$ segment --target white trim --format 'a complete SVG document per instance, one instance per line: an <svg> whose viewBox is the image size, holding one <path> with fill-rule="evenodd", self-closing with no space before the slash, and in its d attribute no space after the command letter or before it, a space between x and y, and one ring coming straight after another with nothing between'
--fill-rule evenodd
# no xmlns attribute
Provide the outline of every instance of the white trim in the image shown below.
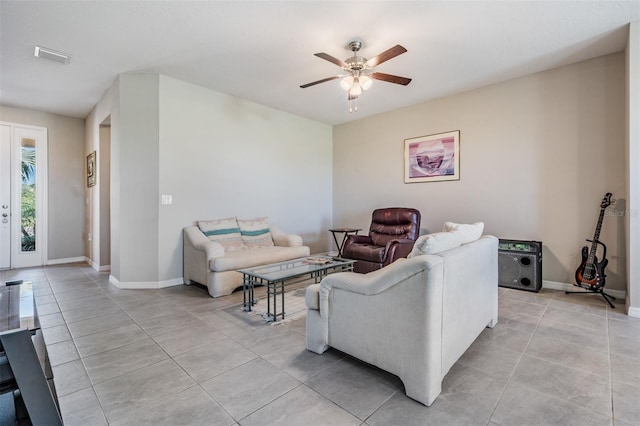
<svg viewBox="0 0 640 426"><path fill-rule="evenodd" d="M11 203L11 184L12 180L10 171L11 169L12 158L11 154L12 148L12 140L11 135L12 129L11 125L4 124L4 122L0 122L0 204L8 207ZM11 267L12 244L11 225L6 217L2 217L3 223L0 224L0 269L10 269ZM9 214L12 212L5 207L1 209L4 214Z"/></svg>
<svg viewBox="0 0 640 426"><path fill-rule="evenodd" d="M48 131L45 127L6 122L2 121L1 124L10 126L11 160L11 215L19 220L11 220L11 268L18 268L47 265L48 255ZM36 234L36 250L32 252L24 252L20 251L21 243L20 224L19 219L21 215L20 211L22 182L21 175L21 168L17 166L21 160L21 145L18 140L23 137L36 139L36 172L35 176L36 192Z"/></svg>
<svg viewBox="0 0 640 426"><path fill-rule="evenodd" d="M109 282L113 284L117 287L121 289L157 289L180 285L184 284L183 278L177 278L169 280L156 282L152 281L146 282L121 282L111 275L109 277Z"/></svg>
<svg viewBox="0 0 640 426"><path fill-rule="evenodd" d="M628 306L628 315L629 317L633 317L640 318L640 308Z"/></svg>
<svg viewBox="0 0 640 426"><path fill-rule="evenodd" d="M571 291L575 290L577 286L571 284L560 282L553 281L543 280L542 287L545 288L564 291ZM609 294L617 299L621 299L622 300L626 299L626 292L618 290L609 290L605 289L605 292Z"/></svg>
<svg viewBox="0 0 640 426"><path fill-rule="evenodd" d="M70 263L88 263L87 259L84 255L79 257L66 258L56 259L49 259L46 264L49 265L67 264Z"/></svg>
<svg viewBox="0 0 640 426"><path fill-rule="evenodd" d="M89 257L85 256L86 261L92 268L98 272L110 272L112 266L108 265L103 265L101 266L96 263L91 259Z"/></svg>

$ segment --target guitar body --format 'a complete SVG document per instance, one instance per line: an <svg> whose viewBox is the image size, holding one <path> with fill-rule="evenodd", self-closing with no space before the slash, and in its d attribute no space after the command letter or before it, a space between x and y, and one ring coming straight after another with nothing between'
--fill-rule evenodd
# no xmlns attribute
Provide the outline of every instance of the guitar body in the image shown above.
<svg viewBox="0 0 640 426"><path fill-rule="evenodd" d="M588 241L592 243L590 249L586 245L582 249L582 261L575 273L576 285L588 290L602 293L602 289L605 284L605 278L604 269L608 263L606 256L606 246L599 239L602 223L605 214L605 210L611 203L611 193L606 193L601 202L600 208L600 212L593 239ZM598 245L602 245L603 251L602 257L603 259L600 263L596 256Z"/></svg>
<svg viewBox="0 0 640 426"><path fill-rule="evenodd" d="M607 259L602 260L602 262L598 262L598 258L594 257L593 263L588 263L589 253L589 248L585 245L582 249L582 261L575 273L575 278L577 285L589 290L597 290L605 286L605 277L604 270L608 263Z"/></svg>

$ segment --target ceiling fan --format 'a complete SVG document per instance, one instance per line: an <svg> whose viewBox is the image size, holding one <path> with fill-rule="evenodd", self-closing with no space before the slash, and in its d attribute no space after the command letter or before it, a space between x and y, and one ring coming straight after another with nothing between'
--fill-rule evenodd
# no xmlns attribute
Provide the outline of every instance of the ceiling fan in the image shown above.
<svg viewBox="0 0 640 426"><path fill-rule="evenodd" d="M348 45L349 49L353 52L353 56L343 61L323 52L314 54L316 56L340 66L346 73L326 78L299 86L305 88L318 84L337 79L343 78L340 84L342 88L348 92L348 99L350 103L349 113L353 111L355 106L355 111L357 111L357 100L362 91L367 90L372 84L372 79L379 80L407 86L412 80L409 78L373 71L375 67L407 51L404 47L397 45L368 60L358 55L358 51L363 47L363 41L353 40Z"/></svg>

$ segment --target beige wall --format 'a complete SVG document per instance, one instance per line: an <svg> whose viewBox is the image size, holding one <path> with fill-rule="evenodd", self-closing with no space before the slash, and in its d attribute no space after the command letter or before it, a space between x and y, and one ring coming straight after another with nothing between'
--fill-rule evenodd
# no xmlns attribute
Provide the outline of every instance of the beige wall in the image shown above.
<svg viewBox="0 0 640 426"><path fill-rule="evenodd" d="M197 220L230 216L251 217L266 216L286 231L299 233L314 251L327 250L329 236L327 230L331 223L332 127L163 76L148 74L122 74L87 118L87 152L98 149L100 122L111 116L111 275L119 285L143 288L182 283L182 229ZM100 192L105 190L98 182L90 198L94 212L89 226L98 237ZM92 245L94 263L99 259L100 243L97 237ZM162 194L173 196L173 205L160 204Z"/></svg>
<svg viewBox="0 0 640 426"><path fill-rule="evenodd" d="M540 240L544 243L543 276L545 280L572 283L575 270L580 263L580 251L585 239L593 236L602 197L608 190L617 198L625 198L625 113L624 54L619 53L560 68L334 127L333 225L368 228L373 208L388 206L409 206L419 208L423 216L422 233L440 231L445 221L469 222L484 221L486 232L502 238ZM404 139L453 130L461 131L460 181L403 184L403 155ZM625 290L626 260L623 213L612 209L612 215L605 217L601 237L608 247L607 288ZM616 208L624 210L624 200Z"/></svg>
<svg viewBox="0 0 640 426"><path fill-rule="evenodd" d="M48 131L48 213L49 217L48 230L48 261L63 261L67 259L76 259L84 256L83 226L84 202L84 132L85 120L37 111L0 105L0 121L4 121L36 126L46 127Z"/></svg>
<svg viewBox="0 0 640 426"><path fill-rule="evenodd" d="M112 174L119 176L118 183L112 182L111 189L115 191L117 186L118 204L111 205L111 221L118 224L117 248L118 260L112 258L112 263L119 263L119 275L113 276L121 282L158 282L158 254L159 228L158 224L159 138L159 76L155 74L124 74L119 77L119 88L118 115L112 115Z"/></svg>
<svg viewBox="0 0 640 426"><path fill-rule="evenodd" d="M160 118L159 195L172 195L173 205L159 205L159 224L160 280L167 280L182 276L182 229L198 220L235 216L246 218L269 216L270 221L285 231L300 234L313 253L327 249L331 216L332 132L329 126L161 75L160 80Z"/></svg>

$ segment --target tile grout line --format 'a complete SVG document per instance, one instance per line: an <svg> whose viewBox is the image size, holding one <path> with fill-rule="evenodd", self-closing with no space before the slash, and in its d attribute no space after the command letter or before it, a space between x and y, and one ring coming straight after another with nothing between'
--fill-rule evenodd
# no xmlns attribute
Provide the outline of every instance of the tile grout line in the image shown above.
<svg viewBox="0 0 640 426"><path fill-rule="evenodd" d="M615 424L615 408L613 394L614 390L613 389L613 371L612 366L611 345L610 338L611 340L610 327L609 309L607 306L607 315L606 317L607 325L606 329L607 333L607 346L608 350L609 372L609 389L610 393L609 393L611 405L611 414L612 424Z"/></svg>
<svg viewBox="0 0 640 426"><path fill-rule="evenodd" d="M101 413L106 425L108 425L109 421L106 416L102 402L98 396L95 389L94 385L87 371L83 358L78 350L75 340L72 335L71 337L71 341L78 355L78 359L80 362L89 381L90 385L85 388L76 391L72 393L61 397L62 398L68 397L74 394L90 389L96 400L100 408ZM63 423L65 419L65 415L62 409L60 402L58 401L59 410L63 421ZM47 277L47 281L51 289L55 299L57 300L55 293L51 287L51 284L48 275L45 270L45 276ZM60 310L61 315L65 325L68 330L68 324L66 319L62 313L62 310ZM53 379L55 385L55 374ZM91 280L94 284L96 283L92 280ZM59 365L66 364L64 363ZM53 365L51 368L53 369Z"/></svg>
<svg viewBox="0 0 640 426"><path fill-rule="evenodd" d="M528 340L526 345L519 356L515 366L513 370L509 376L502 391L488 417L487 424L491 422L498 423L494 421L493 422L492 418L498 406L502 400L504 396L507 389L511 383L513 377L518 368L518 367L537 331L541 322L549 307L551 300L544 306L544 310L540 316L536 325L536 326ZM498 323L501 321L498 319Z"/></svg>

